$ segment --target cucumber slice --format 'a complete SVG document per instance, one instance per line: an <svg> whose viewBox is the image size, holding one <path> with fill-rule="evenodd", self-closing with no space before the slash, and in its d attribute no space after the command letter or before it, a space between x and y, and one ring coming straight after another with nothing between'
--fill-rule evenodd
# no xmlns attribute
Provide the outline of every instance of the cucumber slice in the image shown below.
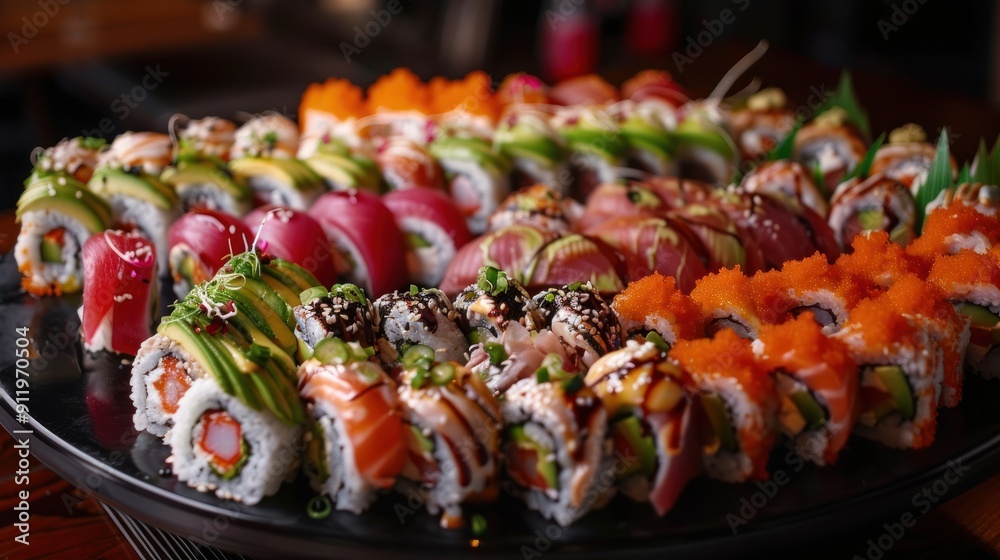
<svg viewBox="0 0 1000 560"><path fill-rule="evenodd" d="M623 442L630 448L623 453L625 457L636 457L638 461L630 461L626 463L624 472L618 476L624 477L637 472L648 478L653 475L656 462L656 451L652 437L644 435L641 423L636 416L629 416L613 424L614 432L617 446L619 441Z"/></svg>
<svg viewBox="0 0 1000 560"><path fill-rule="evenodd" d="M40 244L40 255L43 263L62 263L62 246L57 240L53 239L47 235L42 237Z"/></svg>
<svg viewBox="0 0 1000 560"><path fill-rule="evenodd" d="M554 459L554 453L546 446L534 440L525 433L524 425L515 425L509 427L507 430L508 439L518 447L526 451L534 451L537 458L536 463L536 469L539 476L544 480L549 489L558 489L559 485L558 480L558 468Z"/></svg>
<svg viewBox="0 0 1000 560"><path fill-rule="evenodd" d="M425 237L415 232L406 232L405 234L407 242L410 248L414 249L429 248L434 246Z"/></svg>
<svg viewBox="0 0 1000 560"><path fill-rule="evenodd" d="M816 430L823 426L826 422L826 413L822 407L813 396L807 391L797 391L788 396L794 404L802 416L808 430Z"/></svg>
<svg viewBox="0 0 1000 560"><path fill-rule="evenodd" d="M992 312L987 307L967 302L958 304L958 311L970 318L972 326L983 328L995 328L1000 322L1000 316Z"/></svg>
<svg viewBox="0 0 1000 560"><path fill-rule="evenodd" d="M872 371L885 386L889 394L896 405L897 409L901 414L904 420L912 420L915 414L915 401L907 379L901 367L892 365L874 367Z"/></svg>
<svg viewBox="0 0 1000 560"><path fill-rule="evenodd" d="M422 430L418 426L410 424L409 427L414 437L413 440L418 442L420 452L424 454L432 454L435 447L433 439L423 434Z"/></svg>
<svg viewBox="0 0 1000 560"><path fill-rule="evenodd" d="M714 434L718 439L721 450L734 451L739 450L734 428L731 421L727 405L719 395L713 394L703 394L699 397Z"/></svg>

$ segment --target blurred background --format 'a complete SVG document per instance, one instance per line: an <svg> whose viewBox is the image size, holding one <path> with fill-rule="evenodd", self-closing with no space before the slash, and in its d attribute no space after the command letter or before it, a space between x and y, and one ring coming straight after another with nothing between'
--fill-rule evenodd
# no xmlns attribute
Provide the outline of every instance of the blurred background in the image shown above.
<svg viewBox="0 0 1000 560"><path fill-rule="evenodd" d="M0 52L0 205L11 208L30 169L31 149L81 134L111 138L127 130L164 130L170 115L179 112L195 117L216 115L239 119L240 113L272 110L295 116L299 97L308 84L336 75L366 86L396 66L409 66L425 79L435 75L454 77L482 68L498 82L510 71L535 73L550 82L580 73L599 72L616 85L642 68L666 69L695 96L706 96L725 72L761 39L769 40L772 50L733 89L738 90L756 76L766 85L782 86L797 105L835 86L841 67L850 67L876 133L914 120L932 135L945 124L953 131L954 148L960 158L971 157L981 136L992 140L1000 130L1000 10L990 1L864 0L812 1L788 0L421 0L4 0L0 5L0 29L6 38Z"/></svg>

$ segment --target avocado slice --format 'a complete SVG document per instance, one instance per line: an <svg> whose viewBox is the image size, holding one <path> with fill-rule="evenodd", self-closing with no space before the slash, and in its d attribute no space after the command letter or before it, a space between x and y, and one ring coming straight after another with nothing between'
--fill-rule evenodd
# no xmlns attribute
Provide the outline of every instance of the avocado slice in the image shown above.
<svg viewBox="0 0 1000 560"><path fill-rule="evenodd" d="M627 144L634 150L651 153L661 160L669 160L671 156L672 144L672 138L663 128L657 127L639 118L631 118L622 123L621 132Z"/></svg>
<svg viewBox="0 0 1000 560"><path fill-rule="evenodd" d="M55 179L36 182L23 192L17 203L16 217L19 222L25 213L35 211L49 211L67 215L78 221L92 233L97 233L106 230L112 222L112 211L106 202L76 181L68 180L62 183Z"/></svg>
<svg viewBox="0 0 1000 560"><path fill-rule="evenodd" d="M326 152L320 152L304 161L307 165L335 189L343 190L352 188L369 190L378 193L382 191L377 172L373 173L367 165L348 154L341 154Z"/></svg>
<svg viewBox="0 0 1000 560"><path fill-rule="evenodd" d="M857 215L858 223L864 231L878 230L882 228L884 223L885 215L881 208L861 209Z"/></svg>
<svg viewBox="0 0 1000 560"><path fill-rule="evenodd" d="M262 267L262 279L274 288L289 305L293 307L301 304L300 294L307 289L321 285L320 281L311 273L297 264L278 258L273 258L268 264ZM289 298L283 291L275 287L275 282L269 281L269 277L284 286L292 294Z"/></svg>
<svg viewBox="0 0 1000 560"><path fill-rule="evenodd" d="M255 176L264 176L281 183L287 184L300 191L321 190L325 188L322 178L302 161L291 159L265 158L244 158L230 162L230 167L236 179L245 181Z"/></svg>
<svg viewBox="0 0 1000 560"><path fill-rule="evenodd" d="M958 304L958 311L970 318L971 322L971 326L982 328L995 328L1000 322L1000 316L993 312L987 307L967 302Z"/></svg>
<svg viewBox="0 0 1000 560"><path fill-rule="evenodd" d="M488 141L472 137L444 137L437 139L428 146L429 152L436 158L440 160L452 160L471 161L495 175L501 175L509 172L509 165L499 153L493 151L492 147Z"/></svg>
<svg viewBox="0 0 1000 560"><path fill-rule="evenodd" d="M526 125L516 124L512 128L498 130L494 137L494 141L501 154L510 159L523 158L533 160L545 166L554 166L564 158L564 150L557 142L547 135L539 132Z"/></svg>
<svg viewBox="0 0 1000 560"><path fill-rule="evenodd" d="M638 418L634 414L616 422L613 426L616 448L620 441L626 444L629 448L622 453L626 457L638 457L638 462L632 461L627 464L625 471L619 475L623 478L634 473L641 473L646 479L653 476L656 463L656 451L652 436L643 435L643 428Z"/></svg>
<svg viewBox="0 0 1000 560"><path fill-rule="evenodd" d="M872 368L872 372L884 384L897 408L905 420L912 420L915 414L915 401L907 379L901 367L893 365L885 365Z"/></svg>
<svg viewBox="0 0 1000 560"><path fill-rule="evenodd" d="M423 434L422 429L415 425L411 424L409 426L413 436L413 441L417 441L420 447L418 450L421 454L433 454L435 447L434 441L430 438Z"/></svg>
<svg viewBox="0 0 1000 560"><path fill-rule="evenodd" d="M806 429L811 430L818 429L824 425L826 421L826 412L809 391L797 391L790 394L789 398L794 404L805 421Z"/></svg>
<svg viewBox="0 0 1000 560"><path fill-rule="evenodd" d="M64 235L62 228L58 228L43 235L40 242L40 255L43 263L62 263L62 253L63 245L61 241L61 235L55 235L55 232L60 231Z"/></svg>
<svg viewBox="0 0 1000 560"><path fill-rule="evenodd" d="M320 483L324 483L330 476L329 468L327 464L325 448L325 435L322 425L318 422L313 422L310 427L310 437L305 450L308 462L315 470L316 477Z"/></svg>
<svg viewBox="0 0 1000 560"><path fill-rule="evenodd" d="M425 237L418 233L414 232L406 232L405 234L408 245L412 249L417 249L434 247Z"/></svg>
<svg viewBox="0 0 1000 560"><path fill-rule="evenodd" d="M512 425L507 428L507 432L508 440L513 443L519 448L535 452L537 458L536 463L537 472L546 483L549 489L558 489L558 468L555 461L547 459L553 454L551 450L529 437L524 430L524 425Z"/></svg>
<svg viewBox="0 0 1000 560"><path fill-rule="evenodd" d="M731 422L730 415L728 408L722 397L716 394L701 394L699 399L708 419L714 434L718 439L721 450L734 451L739 450L734 428Z"/></svg>
<svg viewBox="0 0 1000 560"><path fill-rule="evenodd" d="M598 130L581 126L572 126L559 131L567 142L570 151L595 155L610 161L618 160L624 157L627 150L622 134L607 130Z"/></svg>
<svg viewBox="0 0 1000 560"><path fill-rule="evenodd" d="M288 322L294 323L294 317L290 306L267 283L253 278L247 277L245 282L239 290L227 290L227 294L231 296L237 304L238 312L247 312L254 323L264 334L271 338L287 353L293 353L296 345L293 328Z"/></svg>
<svg viewBox="0 0 1000 560"><path fill-rule="evenodd" d="M701 121L704 117L696 115L683 120L672 133L674 140L678 143L685 143L701 145L721 155L727 159L731 159L735 156L733 148L719 132L713 128L705 126Z"/></svg>
<svg viewBox="0 0 1000 560"><path fill-rule="evenodd" d="M174 209L180 200L172 186L151 175L141 174L134 174L119 168L102 167L96 170L87 187L93 192L106 198L115 194L120 194L140 199L166 210Z"/></svg>
<svg viewBox="0 0 1000 560"><path fill-rule="evenodd" d="M230 376L237 373L232 361L219 350L212 342L211 336L194 332L190 325L180 320L161 322L158 332L176 342L196 361L201 364L204 370L211 373L225 393L233 394L233 390Z"/></svg>
<svg viewBox="0 0 1000 560"><path fill-rule="evenodd" d="M219 167L208 161L195 161L181 160L175 166L167 168L161 175L161 181L178 189L191 185L213 185L228 193L237 201L248 201L252 196L252 191L246 184L235 179L227 169Z"/></svg>

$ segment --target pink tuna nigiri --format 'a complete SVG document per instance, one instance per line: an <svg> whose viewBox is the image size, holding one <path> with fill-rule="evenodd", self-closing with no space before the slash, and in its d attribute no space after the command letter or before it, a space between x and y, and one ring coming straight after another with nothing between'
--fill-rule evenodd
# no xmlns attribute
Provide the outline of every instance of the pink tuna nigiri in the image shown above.
<svg viewBox="0 0 1000 560"><path fill-rule="evenodd" d="M665 220L658 218L619 217L604 223L586 232L617 250L624 256L627 273L627 281L639 280L655 272L675 278L679 289L686 293L693 289L696 281L707 273L697 252L692 247L682 233Z"/></svg>
<svg viewBox="0 0 1000 560"><path fill-rule="evenodd" d="M346 273L349 268L345 258L331 246L321 225L306 213L285 207L271 205L257 208L245 217L244 221L251 230L259 230L256 235L258 247L264 253L298 264L313 274L325 286L332 286L341 274Z"/></svg>
<svg viewBox="0 0 1000 560"><path fill-rule="evenodd" d="M406 238L407 262L411 279L417 284L427 287L437 286L443 278L445 270L456 254L471 238L464 216L446 194L432 189L420 187L387 193L382 201L395 217L397 224Z"/></svg>
<svg viewBox="0 0 1000 560"><path fill-rule="evenodd" d="M82 255L84 266L84 287L82 315L82 332L85 348L93 352L104 350L134 356L144 340L151 336L152 289L156 279L156 261L154 247L150 242L135 234L118 231L108 231L91 237L83 246Z"/></svg>
<svg viewBox="0 0 1000 560"><path fill-rule="evenodd" d="M516 224L484 234L468 243L457 253L450 263L439 286L440 289L450 296L454 296L471 284L476 284L480 268L488 265L502 270L511 277L521 281L528 266L542 247L559 237L557 233L543 231L530 225Z"/></svg>
<svg viewBox="0 0 1000 560"><path fill-rule="evenodd" d="M408 284L409 280L404 247L404 236L396 224L395 217L377 195L367 191L350 190L324 193L309 210L309 215L319 222L332 244L348 258L351 270L347 274L351 282L364 288L369 297L376 298Z"/></svg>
<svg viewBox="0 0 1000 560"><path fill-rule="evenodd" d="M244 224L240 219L225 213L204 209L195 209L183 215L170 228L168 232L169 260L170 272L174 282L174 291L179 298L184 298L193 286L211 279L215 274L228 260L229 256L241 253L248 249L254 238L253 231Z"/></svg>

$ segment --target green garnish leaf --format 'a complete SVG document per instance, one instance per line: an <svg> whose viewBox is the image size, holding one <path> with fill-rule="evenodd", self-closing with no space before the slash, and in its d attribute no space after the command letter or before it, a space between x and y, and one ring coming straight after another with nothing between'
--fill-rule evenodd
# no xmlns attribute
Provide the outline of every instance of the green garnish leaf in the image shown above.
<svg viewBox="0 0 1000 560"><path fill-rule="evenodd" d="M492 296L496 296L506 292L509 286L509 280L507 274L503 271L494 267L486 266L480 269L477 285L478 288Z"/></svg>
<svg viewBox="0 0 1000 560"><path fill-rule="evenodd" d="M958 185L971 183L973 182L969 164L967 161L963 166L959 174L956 184Z"/></svg>
<svg viewBox="0 0 1000 560"><path fill-rule="evenodd" d="M819 189L825 198L829 199L831 195L828 191L826 183L826 178L818 161L813 166L812 171L813 175L813 179Z"/></svg>
<svg viewBox="0 0 1000 560"><path fill-rule="evenodd" d="M584 387L584 380L582 376L578 374L571 377L563 381L563 388L564 392L572 394L575 393Z"/></svg>
<svg viewBox="0 0 1000 560"><path fill-rule="evenodd" d="M576 372L569 372L563 369L563 358L556 353L550 353L544 358L540 367L536 372L536 377L539 383L551 381L559 381L568 379L576 374Z"/></svg>
<svg viewBox="0 0 1000 560"><path fill-rule="evenodd" d="M549 293L546 293L543 299L547 302L552 303L550 302L554 302L555 298L555 294L551 292L547 292Z"/></svg>
<svg viewBox="0 0 1000 560"><path fill-rule="evenodd" d="M267 144L272 147L277 144L278 137L276 131L269 131L263 135L262 140Z"/></svg>
<svg viewBox="0 0 1000 560"><path fill-rule="evenodd" d="M867 114L861 107L854 91L851 74L845 70L841 75L837 88L834 94L825 105L817 114L820 114L833 107L839 107L844 110L847 115L848 120L858 128L866 138L870 137L870 126Z"/></svg>
<svg viewBox="0 0 1000 560"><path fill-rule="evenodd" d="M939 138L934 159L927 173L927 178L916 193L916 209L917 213L916 226L916 232L921 232L926 213L926 208L929 203L936 199L939 194L952 186L952 172L949 148L949 140L947 128L943 128Z"/></svg>
<svg viewBox="0 0 1000 560"><path fill-rule="evenodd" d="M413 389L418 389L422 388L428 379L428 374L427 370L422 368L416 369L412 378L410 381L410 384Z"/></svg>
<svg viewBox="0 0 1000 560"><path fill-rule="evenodd" d="M872 166L877 152L884 142L887 135L883 132L869 148L863 158L851 173L847 176L845 180L856 178L863 180L868 178Z"/></svg>
<svg viewBox="0 0 1000 560"><path fill-rule="evenodd" d="M990 155L986 145L985 140L981 138L978 146L976 155L973 161L973 165L972 182L988 184L992 174L989 163Z"/></svg>
<svg viewBox="0 0 1000 560"><path fill-rule="evenodd" d="M419 294L419 289L416 285L412 284L411 284L409 288L409 293L411 296L415 296Z"/></svg>
<svg viewBox="0 0 1000 560"><path fill-rule="evenodd" d="M549 373L546 367L540 367L536 372L536 379L538 383L547 383L549 380Z"/></svg>
<svg viewBox="0 0 1000 560"><path fill-rule="evenodd" d="M580 281L576 281L568 285L566 289L571 292L579 291L582 286L583 286L583 282Z"/></svg>
<svg viewBox="0 0 1000 560"><path fill-rule="evenodd" d="M661 352L666 353L670 351L670 345L662 338L660 334L655 331L651 331L645 335L645 340L655 345Z"/></svg>
<svg viewBox="0 0 1000 560"><path fill-rule="evenodd" d="M332 295L339 296L347 300L363 305L367 304L367 298L362 288L350 283L345 283L341 284L337 284L331 287L330 292Z"/></svg>
<svg viewBox="0 0 1000 560"><path fill-rule="evenodd" d="M795 138L798 132L804 124L804 120L797 119L795 123L786 136L774 147L766 154L766 161L791 160L794 154Z"/></svg>

